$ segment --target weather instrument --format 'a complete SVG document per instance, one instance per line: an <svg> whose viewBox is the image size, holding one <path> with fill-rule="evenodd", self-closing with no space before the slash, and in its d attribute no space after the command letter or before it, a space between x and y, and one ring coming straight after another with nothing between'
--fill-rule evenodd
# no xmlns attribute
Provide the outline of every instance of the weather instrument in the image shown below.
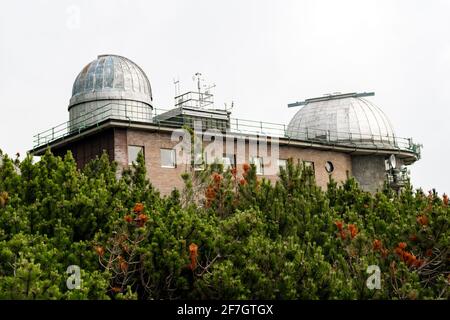
<svg viewBox="0 0 450 320"><path fill-rule="evenodd" d="M391 168L395 169L396 167L396 158L394 154L391 154L389 158L389 164L391 167Z"/></svg>

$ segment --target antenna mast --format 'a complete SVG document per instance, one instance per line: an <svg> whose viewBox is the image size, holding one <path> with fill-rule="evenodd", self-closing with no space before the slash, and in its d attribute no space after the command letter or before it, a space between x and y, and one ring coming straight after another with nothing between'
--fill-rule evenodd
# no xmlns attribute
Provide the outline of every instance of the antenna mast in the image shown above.
<svg viewBox="0 0 450 320"><path fill-rule="evenodd" d="M209 106L213 106L214 102L214 97L211 91L215 86L215 84L209 85L203 84L204 79L202 77L202 73L196 72L192 78L196 86L196 89L187 92L183 94L179 94L179 81L174 80L175 90L175 106L180 107L184 107L197 108L202 109Z"/></svg>
<svg viewBox="0 0 450 320"><path fill-rule="evenodd" d="M174 78L173 81L175 93L175 97L179 96L180 94L180 82L178 77L176 80Z"/></svg>

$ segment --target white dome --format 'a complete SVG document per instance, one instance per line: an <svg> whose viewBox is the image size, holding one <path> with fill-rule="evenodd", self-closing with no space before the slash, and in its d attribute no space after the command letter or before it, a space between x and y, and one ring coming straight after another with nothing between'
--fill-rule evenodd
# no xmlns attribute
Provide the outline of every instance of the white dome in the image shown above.
<svg viewBox="0 0 450 320"><path fill-rule="evenodd" d="M348 141L351 145L374 145L384 147L395 146L395 134L391 123L382 110L361 96L370 95L374 94L341 94L337 95L332 95L319 98L309 99L302 103L294 105L304 105L294 116L288 125L287 132L287 136L295 139L306 140L321 140L340 143Z"/></svg>

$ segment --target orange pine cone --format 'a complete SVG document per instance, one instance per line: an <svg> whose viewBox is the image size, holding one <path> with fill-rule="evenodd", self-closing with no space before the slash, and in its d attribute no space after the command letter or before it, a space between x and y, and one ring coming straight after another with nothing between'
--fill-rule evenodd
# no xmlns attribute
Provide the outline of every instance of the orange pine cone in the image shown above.
<svg viewBox="0 0 450 320"><path fill-rule="evenodd" d="M381 240L375 239L373 242L373 249L376 250L376 251L381 249L382 248L382 244Z"/></svg>
<svg viewBox="0 0 450 320"><path fill-rule="evenodd" d="M348 228L350 232L352 240L358 233L358 230L356 226L357 225L351 224L350 225L349 223Z"/></svg>
<svg viewBox="0 0 450 320"><path fill-rule="evenodd" d="M195 243L191 243L189 246L190 258L191 260L190 269L193 270L197 267L198 248L198 247Z"/></svg>
<svg viewBox="0 0 450 320"><path fill-rule="evenodd" d="M104 248L101 246L95 246L95 250L96 252L99 256L103 256L104 254Z"/></svg>
<svg viewBox="0 0 450 320"><path fill-rule="evenodd" d="M343 222L341 221L336 221L335 224L340 232L341 230L342 232L343 226Z"/></svg>
<svg viewBox="0 0 450 320"><path fill-rule="evenodd" d="M128 263L126 261L122 261L121 263L120 261L120 269L124 272L126 272L128 269Z"/></svg>
<svg viewBox="0 0 450 320"><path fill-rule="evenodd" d="M400 247L396 247L394 250L394 251L398 256L402 257L403 255L403 251Z"/></svg>
<svg viewBox="0 0 450 320"><path fill-rule="evenodd" d="M206 198L209 200L211 200L215 198L216 196L216 192L212 186L209 186L206 191L205 194Z"/></svg>
<svg viewBox="0 0 450 320"><path fill-rule="evenodd" d="M134 212L137 213L142 213L144 209L144 205L141 203L136 203L133 209Z"/></svg>
<svg viewBox="0 0 450 320"><path fill-rule="evenodd" d="M449 199L448 195L444 193L443 196L443 200L444 206L448 206L449 200Z"/></svg>
<svg viewBox="0 0 450 320"><path fill-rule="evenodd" d="M417 221L420 225L424 226L428 224L428 220L427 216L423 215L421 215L417 217Z"/></svg>
<svg viewBox="0 0 450 320"><path fill-rule="evenodd" d="M420 259L417 259L414 264L415 267L420 267L424 264L424 260Z"/></svg>
<svg viewBox="0 0 450 320"><path fill-rule="evenodd" d="M148 216L144 214L139 214L138 219L144 223L148 221Z"/></svg>
<svg viewBox="0 0 450 320"><path fill-rule="evenodd" d="M408 245L404 242L401 242L398 244L398 248L402 249L403 251L407 246Z"/></svg>
<svg viewBox="0 0 450 320"><path fill-rule="evenodd" d="M404 252L403 256L403 260L406 262L408 266L410 266L414 265L416 261L416 257L411 253L407 252Z"/></svg>
<svg viewBox="0 0 450 320"><path fill-rule="evenodd" d="M220 174L216 173L214 173L213 178L214 182L216 183L220 183L222 179L222 176Z"/></svg>
<svg viewBox="0 0 450 320"><path fill-rule="evenodd" d="M245 172L249 171L250 167L250 165L246 163L244 163L243 166L244 173Z"/></svg>

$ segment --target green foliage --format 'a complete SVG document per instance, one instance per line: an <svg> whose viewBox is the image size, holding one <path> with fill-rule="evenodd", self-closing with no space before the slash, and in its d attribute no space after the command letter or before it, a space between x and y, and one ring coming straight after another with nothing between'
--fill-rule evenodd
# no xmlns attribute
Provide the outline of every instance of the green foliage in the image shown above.
<svg viewBox="0 0 450 320"><path fill-rule="evenodd" d="M388 189L374 195L362 191L352 177L340 185L331 179L325 192L315 185L313 172L289 161L286 169L281 169L279 180L274 184L257 176L253 165L245 165L243 171L232 169L224 170L222 165L214 164L201 171L186 172L183 176L186 189L162 197L147 179L143 155L139 155L136 163L118 177L117 166L104 154L79 170L70 152L63 159L48 152L35 164L30 155L20 162L0 153L0 299L448 299L449 271L449 213L448 198L439 196L434 190L427 195L409 185L399 195ZM378 265L381 271L381 290L369 290L366 285L368 265ZM66 269L73 264L81 268L81 289L68 289Z"/></svg>

